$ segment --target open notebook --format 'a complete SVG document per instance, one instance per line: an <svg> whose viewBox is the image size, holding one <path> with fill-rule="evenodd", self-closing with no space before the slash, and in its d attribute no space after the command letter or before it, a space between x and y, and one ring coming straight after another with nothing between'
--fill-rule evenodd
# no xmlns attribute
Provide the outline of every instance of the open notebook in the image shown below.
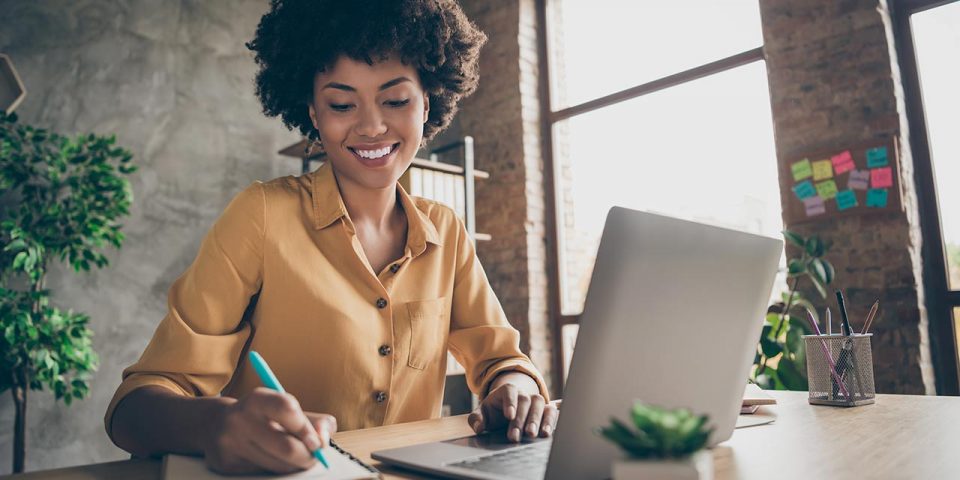
<svg viewBox="0 0 960 480"><path fill-rule="evenodd" d="M293 474L283 475L243 476L243 480L289 479L304 480L313 479L336 480L371 479L381 478L376 469L360 461L334 444L329 448L325 448L323 452L330 466L329 471L318 463L311 469ZM221 476L207 469L202 458L177 455L168 455L164 458L163 469L163 479L168 480L174 480L185 479L196 480L230 478L238 478Z"/></svg>

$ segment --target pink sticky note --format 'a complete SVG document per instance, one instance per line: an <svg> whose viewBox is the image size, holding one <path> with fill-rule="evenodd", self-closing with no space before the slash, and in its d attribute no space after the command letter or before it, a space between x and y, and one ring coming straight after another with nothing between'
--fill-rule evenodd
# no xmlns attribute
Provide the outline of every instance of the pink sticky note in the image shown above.
<svg viewBox="0 0 960 480"><path fill-rule="evenodd" d="M882 168L871 169L871 188L885 188L892 187L892 171L891 167L886 167Z"/></svg>
<svg viewBox="0 0 960 480"><path fill-rule="evenodd" d="M831 159L834 169L835 174L838 175L854 169L855 165L851 154L849 151L845 151L837 155L832 156Z"/></svg>

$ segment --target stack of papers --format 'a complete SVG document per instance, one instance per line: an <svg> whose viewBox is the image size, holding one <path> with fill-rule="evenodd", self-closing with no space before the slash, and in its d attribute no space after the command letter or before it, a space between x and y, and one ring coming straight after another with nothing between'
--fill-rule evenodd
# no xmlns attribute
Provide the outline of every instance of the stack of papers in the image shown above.
<svg viewBox="0 0 960 480"><path fill-rule="evenodd" d="M752 414L756 412L761 405L772 405L777 403L775 398L774 398L755 384L748 383L745 389L740 414Z"/></svg>

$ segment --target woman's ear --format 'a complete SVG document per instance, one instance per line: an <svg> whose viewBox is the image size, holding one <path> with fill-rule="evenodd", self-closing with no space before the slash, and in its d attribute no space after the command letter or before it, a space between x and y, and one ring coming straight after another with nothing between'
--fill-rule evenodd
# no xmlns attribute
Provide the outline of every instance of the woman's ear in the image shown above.
<svg viewBox="0 0 960 480"><path fill-rule="evenodd" d="M429 116L429 96L425 94L424 99L424 108L423 119L423 123L427 123Z"/></svg>
<svg viewBox="0 0 960 480"><path fill-rule="evenodd" d="M318 126L318 122L317 118L316 111L313 104L311 103L308 104L309 116L313 125L316 130L319 130Z"/></svg>

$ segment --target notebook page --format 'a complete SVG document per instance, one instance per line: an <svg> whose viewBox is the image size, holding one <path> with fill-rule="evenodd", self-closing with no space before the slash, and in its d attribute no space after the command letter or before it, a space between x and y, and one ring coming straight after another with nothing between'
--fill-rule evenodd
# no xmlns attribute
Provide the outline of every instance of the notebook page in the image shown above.
<svg viewBox="0 0 960 480"><path fill-rule="evenodd" d="M312 468L308 470L287 475L267 475L238 477L244 480L269 480L273 479L296 480L321 479L330 480L374 479L378 478L377 474L369 471L346 456L332 448L326 448L322 451L330 466L329 471L318 463ZM207 469L202 458L177 455L168 455L164 458L163 475L164 480L194 479L199 480L233 478L219 475Z"/></svg>

